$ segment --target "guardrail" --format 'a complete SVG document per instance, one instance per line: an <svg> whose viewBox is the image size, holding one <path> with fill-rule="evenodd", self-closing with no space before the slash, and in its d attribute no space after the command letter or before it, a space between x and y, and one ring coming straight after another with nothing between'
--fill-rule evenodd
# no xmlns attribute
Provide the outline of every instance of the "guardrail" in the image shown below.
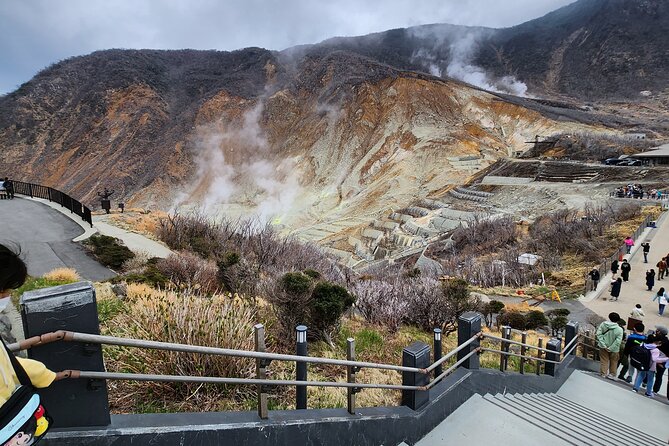
<svg viewBox="0 0 669 446"><path fill-rule="evenodd" d="M526 343L526 333L521 333L522 341L511 340L511 327L502 327L502 338L481 331L481 315L477 313L464 313L458 321L458 346L443 356L441 352L441 330L434 329L434 354L431 360L429 345L418 342L404 349L402 365L357 361L355 357L355 341L352 337L347 340L347 359L338 359L274 353L265 351L265 328L261 323L254 326L256 351L182 344L98 335L61 330L36 336L8 346L11 351L24 350L56 342L67 342L165 350L174 352L219 355L254 359L256 363L256 378L250 378L142 374L84 370L64 370L57 373L57 379L131 380L145 381L205 383L257 386L258 404L258 414L263 419L268 418L268 386L295 386L298 390L296 398L296 408L306 408L306 386L347 388L348 413L356 414L355 393L368 388L399 390L403 392L403 401L414 401L406 405L417 410L427 399L427 392L460 367L479 369L479 354L487 352L500 355L500 371L508 371L508 357L521 357L520 374L524 373L525 361L533 361L536 365L536 373L540 375L543 364L545 374L555 376L555 366L562 363L580 344L577 324L569 322L566 329L567 343L562 347L562 339L552 338L544 348L541 338L537 346ZM306 367L301 375L299 364L315 364L341 366L346 368L346 381L307 381ZM390 370L402 373L402 384L391 384L371 382L358 382L356 375L363 368ZM281 380L267 379L267 368L274 360L295 362L297 378L293 380ZM306 342L305 326L297 326L297 343ZM501 343L500 349L480 345L482 341ZM423 353L414 357L415 365L411 365L411 347ZM510 351L510 345L521 346L520 354ZM535 356L527 353L536 350ZM448 362L450 367L441 370Z"/></svg>
<svg viewBox="0 0 669 446"><path fill-rule="evenodd" d="M89 208L67 194L56 189L49 187L32 183L17 181L12 181L14 186L14 193L29 196L32 198L42 198L59 204L80 217L92 227L93 226L91 212Z"/></svg>

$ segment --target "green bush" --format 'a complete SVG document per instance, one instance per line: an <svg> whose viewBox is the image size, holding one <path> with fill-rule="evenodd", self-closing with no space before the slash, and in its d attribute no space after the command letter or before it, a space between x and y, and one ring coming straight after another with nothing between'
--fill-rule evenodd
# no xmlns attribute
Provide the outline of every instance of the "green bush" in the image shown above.
<svg viewBox="0 0 669 446"><path fill-rule="evenodd" d="M538 328L548 326L549 322L547 318L543 312L538 310L533 310L525 315L526 325L526 329L531 330L535 330Z"/></svg>
<svg viewBox="0 0 669 446"><path fill-rule="evenodd" d="M327 282L320 282L313 288L310 307L311 307L310 316L312 327L320 332L327 333L339 324L339 322L345 311L355 303L355 299L344 287Z"/></svg>
<svg viewBox="0 0 669 446"><path fill-rule="evenodd" d="M93 235L88 239L88 243L92 246L93 253L100 263L113 269L120 270L124 262L130 259L134 258L135 254L125 246L121 244L116 238L104 235Z"/></svg>
<svg viewBox="0 0 669 446"><path fill-rule="evenodd" d="M270 298L282 332L281 338L285 341L293 341L295 325L304 324L309 328L308 334L311 339L325 340L332 345L332 335L338 330L341 317L347 309L351 307L355 301L355 297L348 292L344 287L325 281L318 282L308 275L301 272L288 272L278 279L275 289Z"/></svg>
<svg viewBox="0 0 669 446"><path fill-rule="evenodd" d="M516 311L509 311L500 313L497 319L498 326L509 326L515 329L520 330L525 330L527 321L526 320L525 315Z"/></svg>

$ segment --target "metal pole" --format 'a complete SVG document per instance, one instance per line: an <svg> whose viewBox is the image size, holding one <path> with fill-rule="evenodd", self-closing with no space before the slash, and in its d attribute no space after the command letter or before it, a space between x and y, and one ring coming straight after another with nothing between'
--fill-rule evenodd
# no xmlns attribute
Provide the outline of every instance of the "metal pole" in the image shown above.
<svg viewBox="0 0 669 446"><path fill-rule="evenodd" d="M536 374L539 375L541 374L541 360L537 359L536 363ZM543 338L539 338L538 341L538 347L541 349L543 348ZM540 358L542 357L542 350L537 350L537 358Z"/></svg>
<svg viewBox="0 0 669 446"><path fill-rule="evenodd" d="M303 325L298 325L296 328L296 355L301 356L308 356L307 339L307 327ZM299 385L296 388L296 409L307 409L307 387ZM307 366L306 362L296 362L296 381L307 381Z"/></svg>
<svg viewBox="0 0 669 446"><path fill-rule="evenodd" d="M355 414L356 398L356 393L358 393L359 389L354 387L354 388L349 387L347 390L347 407L350 414ZM352 338L347 338L347 360L355 360L355 340ZM356 383L356 374L359 368L354 366L347 366L347 383Z"/></svg>
<svg viewBox="0 0 669 446"><path fill-rule="evenodd" d="M257 397L258 401L257 406L258 414L261 419L268 419L268 394L264 385L257 385ZM263 324L256 324L254 328L255 350L261 352L266 351L265 336L265 329ZM256 378L260 380L265 380L267 377L266 366L269 365L268 360L258 358L256 361Z"/></svg>
<svg viewBox="0 0 669 446"><path fill-rule="evenodd" d="M525 364L525 358L521 357L520 361L519 370L520 374L524 374ZM527 332L523 332L521 335L521 342L526 345L527 339ZM527 348L523 344L521 347L520 354L525 357Z"/></svg>
<svg viewBox="0 0 669 446"><path fill-rule="evenodd" d="M442 358L442 330L436 327L433 331L433 344L434 352L433 354L435 363ZM435 368L434 372L434 376L437 377L443 372L441 364Z"/></svg>
<svg viewBox="0 0 669 446"><path fill-rule="evenodd" d="M500 371L505 372L508 366L508 355L501 353L500 356ZM511 335L511 327L505 325L502 329L502 339L510 339ZM508 352L509 350L510 344L501 340L501 346L500 350L504 352Z"/></svg>

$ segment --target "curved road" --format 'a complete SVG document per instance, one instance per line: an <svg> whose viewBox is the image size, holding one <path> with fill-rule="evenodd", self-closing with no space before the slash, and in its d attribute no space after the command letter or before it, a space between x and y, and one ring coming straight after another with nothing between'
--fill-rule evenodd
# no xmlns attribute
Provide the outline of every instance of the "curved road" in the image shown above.
<svg viewBox="0 0 669 446"><path fill-rule="evenodd" d="M84 249L79 244L70 241L84 232L80 226L65 215L38 202L17 197L13 200L0 200L0 243L13 247L18 246L21 250L21 256L28 266L30 276L40 276L56 268L66 267L75 269L84 280L99 281L114 277L115 273L103 266L87 255Z"/></svg>

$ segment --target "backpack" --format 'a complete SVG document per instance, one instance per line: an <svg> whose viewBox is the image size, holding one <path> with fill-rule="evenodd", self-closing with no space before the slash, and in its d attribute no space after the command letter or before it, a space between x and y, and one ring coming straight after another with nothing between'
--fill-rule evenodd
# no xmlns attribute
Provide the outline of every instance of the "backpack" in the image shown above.
<svg viewBox="0 0 669 446"><path fill-rule="evenodd" d="M636 346L631 350L630 357L630 365L636 369L642 371L648 371L651 366L652 358L651 351L642 344Z"/></svg>
<svg viewBox="0 0 669 446"><path fill-rule="evenodd" d="M3 340L3 346L8 355L11 364L20 384L9 398L0 408L0 445L4 446L11 445L34 445L42 439L53 423L53 421L41 404L40 395L35 390L27 374L12 352L7 347Z"/></svg>

